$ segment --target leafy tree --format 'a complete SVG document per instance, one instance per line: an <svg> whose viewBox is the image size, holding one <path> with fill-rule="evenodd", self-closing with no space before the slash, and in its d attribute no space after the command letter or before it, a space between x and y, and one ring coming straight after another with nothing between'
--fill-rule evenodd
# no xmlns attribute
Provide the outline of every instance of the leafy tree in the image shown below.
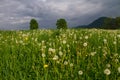
<svg viewBox="0 0 120 80"><path fill-rule="evenodd" d="M38 20L32 19L31 18L30 24L30 28L31 30L36 29L38 29L39 26L37 25L39 25L37 21Z"/></svg>
<svg viewBox="0 0 120 80"><path fill-rule="evenodd" d="M119 29L120 27L120 17L116 17L115 22L116 20L116 25Z"/></svg>
<svg viewBox="0 0 120 80"><path fill-rule="evenodd" d="M120 27L120 17L115 17L117 18L108 18L104 20L104 27L102 28L109 29L119 29Z"/></svg>
<svg viewBox="0 0 120 80"><path fill-rule="evenodd" d="M106 29L110 29L111 27L112 18L108 18L104 20L104 28Z"/></svg>
<svg viewBox="0 0 120 80"><path fill-rule="evenodd" d="M62 19L58 19L56 23L57 29L67 29L67 24L66 20L61 18Z"/></svg>

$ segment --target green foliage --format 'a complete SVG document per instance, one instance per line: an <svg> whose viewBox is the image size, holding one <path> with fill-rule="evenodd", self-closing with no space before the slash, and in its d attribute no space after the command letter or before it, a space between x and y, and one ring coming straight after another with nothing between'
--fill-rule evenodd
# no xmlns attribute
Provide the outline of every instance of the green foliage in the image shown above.
<svg viewBox="0 0 120 80"><path fill-rule="evenodd" d="M78 30L70 29L65 30L61 29L59 30L39 30L19 31L0 31L0 80L120 80L120 30L110 30L82 29L76 29Z"/></svg>
<svg viewBox="0 0 120 80"><path fill-rule="evenodd" d="M120 29L120 17L116 17L116 24Z"/></svg>
<svg viewBox="0 0 120 80"><path fill-rule="evenodd" d="M56 23L57 29L67 29L67 23L65 19L58 19Z"/></svg>
<svg viewBox="0 0 120 80"><path fill-rule="evenodd" d="M115 17L117 18L109 18L105 19L104 24L104 28L107 29L119 29L120 27L120 17Z"/></svg>
<svg viewBox="0 0 120 80"><path fill-rule="evenodd" d="M38 29L39 28L39 24L38 24L37 20L33 19L31 19L30 24L30 28L31 30L36 29Z"/></svg>

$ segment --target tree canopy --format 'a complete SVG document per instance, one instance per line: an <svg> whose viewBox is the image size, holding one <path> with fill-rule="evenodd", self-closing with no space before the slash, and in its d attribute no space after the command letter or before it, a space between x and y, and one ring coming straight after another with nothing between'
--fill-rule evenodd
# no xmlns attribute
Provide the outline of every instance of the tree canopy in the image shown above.
<svg viewBox="0 0 120 80"><path fill-rule="evenodd" d="M58 19L56 23L57 29L67 29L67 24L66 20L61 18L62 19Z"/></svg>
<svg viewBox="0 0 120 80"><path fill-rule="evenodd" d="M36 29L38 29L39 28L39 24L38 24L37 20L33 19L31 19L30 24L30 28L31 30Z"/></svg>

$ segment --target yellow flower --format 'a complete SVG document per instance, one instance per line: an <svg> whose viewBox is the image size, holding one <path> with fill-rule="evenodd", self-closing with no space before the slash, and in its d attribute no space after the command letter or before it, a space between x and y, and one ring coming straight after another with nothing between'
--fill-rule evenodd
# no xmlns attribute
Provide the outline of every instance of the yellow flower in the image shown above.
<svg viewBox="0 0 120 80"><path fill-rule="evenodd" d="M46 64L45 63L44 68L47 68L49 66Z"/></svg>
<svg viewBox="0 0 120 80"><path fill-rule="evenodd" d="M26 42L28 39L28 37L25 37Z"/></svg>

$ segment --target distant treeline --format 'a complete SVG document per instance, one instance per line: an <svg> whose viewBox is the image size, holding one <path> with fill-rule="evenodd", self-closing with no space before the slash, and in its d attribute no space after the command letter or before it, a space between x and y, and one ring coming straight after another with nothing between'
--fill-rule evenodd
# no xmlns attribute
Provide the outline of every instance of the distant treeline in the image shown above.
<svg viewBox="0 0 120 80"><path fill-rule="evenodd" d="M117 18L106 18L104 21L104 23L103 28L106 29L120 29L120 17L115 17Z"/></svg>

